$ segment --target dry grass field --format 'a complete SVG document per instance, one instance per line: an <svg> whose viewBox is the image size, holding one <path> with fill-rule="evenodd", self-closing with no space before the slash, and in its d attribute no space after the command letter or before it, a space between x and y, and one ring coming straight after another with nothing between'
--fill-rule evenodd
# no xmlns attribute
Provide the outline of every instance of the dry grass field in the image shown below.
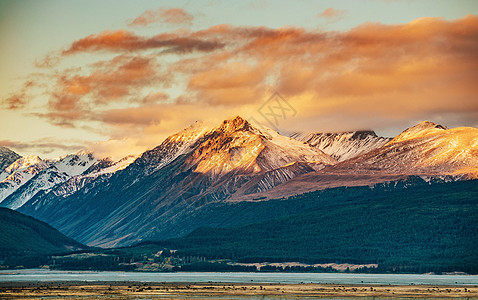
<svg viewBox="0 0 478 300"><path fill-rule="evenodd" d="M71 283L0 283L0 299L192 299L257 299L294 299L329 298L360 297L371 298L375 297L382 298L437 298L478 299L478 286L467 287L461 286L435 286L413 285L409 286L355 285L309 284L237 284L215 283L188 284L180 283L130 283L126 282L106 283L89 283L81 282Z"/></svg>

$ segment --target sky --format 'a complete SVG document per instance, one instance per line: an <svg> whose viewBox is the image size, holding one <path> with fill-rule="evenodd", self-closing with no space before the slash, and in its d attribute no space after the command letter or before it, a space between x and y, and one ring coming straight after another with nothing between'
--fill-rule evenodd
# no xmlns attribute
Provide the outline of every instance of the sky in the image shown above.
<svg viewBox="0 0 478 300"><path fill-rule="evenodd" d="M32 0L12 1L0 0L0 145L8 147L22 155L38 155L43 158L52 158L86 149L117 159L129 154L137 154L157 146L168 136L199 120L212 124L239 115L261 126L271 127L285 134L299 131L332 132L371 129L383 136L395 136L405 129L427 119L449 127L478 126L478 0L362 0L340 1L130 1L114 0L94 1Z"/></svg>

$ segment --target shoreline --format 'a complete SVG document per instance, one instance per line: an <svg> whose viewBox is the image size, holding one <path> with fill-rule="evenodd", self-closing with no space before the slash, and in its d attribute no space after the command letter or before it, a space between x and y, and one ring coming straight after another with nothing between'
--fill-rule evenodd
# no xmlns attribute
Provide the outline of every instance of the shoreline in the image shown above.
<svg viewBox="0 0 478 300"><path fill-rule="evenodd" d="M253 297L262 296L273 299L277 297L286 298L358 297L399 298L451 298L478 299L478 285L468 286L405 285L385 285L355 284L351 285L343 284L316 284L312 283L298 284L248 283L244 284L232 283L170 283L117 281L113 282L86 282L82 281L72 282L60 281L56 282L0 282L0 299L40 299L44 297L53 297L65 299L93 299L99 296L116 299L128 299L132 297L154 299L163 299L167 297L204 297L204 299L227 299L227 297Z"/></svg>

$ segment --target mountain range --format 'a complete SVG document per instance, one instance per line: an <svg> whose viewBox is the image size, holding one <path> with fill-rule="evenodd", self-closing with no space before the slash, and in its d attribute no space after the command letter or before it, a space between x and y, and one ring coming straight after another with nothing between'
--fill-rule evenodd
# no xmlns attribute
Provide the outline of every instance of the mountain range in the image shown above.
<svg viewBox="0 0 478 300"><path fill-rule="evenodd" d="M478 129L469 127L451 129L426 121L407 129L395 138L378 137L373 131L364 131L337 133L296 133L288 137L266 128L257 126L240 117L234 117L212 128L198 122L169 137L158 146L137 156L130 156L116 162L106 158L97 158L93 153L84 151L62 157L56 160L44 160L34 156L18 158L13 151L2 148L0 162L11 163L0 173L0 206L11 208L44 221L82 243L92 246L109 247L130 245L141 241L182 236L201 226L223 227L244 225L286 215L288 211L278 210L269 216L266 212L240 211L238 203L276 199L330 187L368 185L389 181L403 180L411 176L418 176L428 181L454 181L478 177ZM237 214L224 213L229 208ZM261 218L252 220L250 216Z"/></svg>

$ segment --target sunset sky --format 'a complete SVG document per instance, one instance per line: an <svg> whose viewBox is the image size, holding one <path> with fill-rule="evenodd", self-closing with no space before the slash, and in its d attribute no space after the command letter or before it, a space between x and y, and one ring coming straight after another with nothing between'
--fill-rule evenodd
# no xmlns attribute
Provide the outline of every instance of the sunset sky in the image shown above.
<svg viewBox="0 0 478 300"><path fill-rule="evenodd" d="M466 126L478 127L478 1L400 0L304 1L72 1L55 0L39 1L0 1L0 145L7 146L22 155L36 154L43 158L50 158L88 148L101 155L110 155L115 158L144 151L161 143L164 138L198 120L214 123L238 115L264 123L264 108L270 108L269 98L277 91L293 113L275 123L277 129L284 133L296 131L335 131L373 129L380 135L393 136L425 119L451 127Z"/></svg>

